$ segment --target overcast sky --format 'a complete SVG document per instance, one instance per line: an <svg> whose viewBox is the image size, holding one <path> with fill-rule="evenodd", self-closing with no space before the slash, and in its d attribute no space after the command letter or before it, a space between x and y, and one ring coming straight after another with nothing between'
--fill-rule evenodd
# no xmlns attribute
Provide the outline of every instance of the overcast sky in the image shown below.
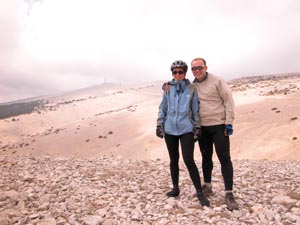
<svg viewBox="0 0 300 225"><path fill-rule="evenodd" d="M209 72L222 76L227 80L238 77L255 75L300 72L300 0L294 0L148 0L113 0L109 1L99 0L0 0L0 102L5 102L30 97L87 87L105 82L113 82L127 84L171 79L170 65L174 60L181 59L189 63L195 57L206 58ZM189 69L187 78L192 79L192 74Z"/></svg>

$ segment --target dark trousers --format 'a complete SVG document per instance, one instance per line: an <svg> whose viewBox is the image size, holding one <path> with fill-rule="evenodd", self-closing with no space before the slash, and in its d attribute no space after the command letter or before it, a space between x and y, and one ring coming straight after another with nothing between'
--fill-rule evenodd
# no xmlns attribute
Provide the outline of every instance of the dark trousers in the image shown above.
<svg viewBox="0 0 300 225"><path fill-rule="evenodd" d="M169 154L170 162L170 170L173 186L178 187L179 179L179 141L180 141L182 152L183 159L186 166L189 172L190 177L196 190L201 190L201 184L199 172L194 160L194 144L193 133L188 133L178 136L168 135L170 134L165 134L165 140Z"/></svg>
<svg viewBox="0 0 300 225"><path fill-rule="evenodd" d="M215 147L216 153L219 160L221 164L221 172L223 176L224 182L225 190L232 190L233 186L233 168L231 159L230 154L230 144L229 137L224 135L225 125L216 125L214 126L202 126L202 137L199 141L199 145L202 156L202 167L204 179L204 182L211 183L211 179L213 167L213 162L212 158L213 152L213 144Z"/></svg>

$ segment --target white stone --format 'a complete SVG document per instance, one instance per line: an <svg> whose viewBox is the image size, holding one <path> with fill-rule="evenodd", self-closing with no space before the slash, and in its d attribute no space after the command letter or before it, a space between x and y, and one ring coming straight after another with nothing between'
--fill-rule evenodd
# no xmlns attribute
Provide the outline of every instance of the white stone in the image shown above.
<svg viewBox="0 0 300 225"><path fill-rule="evenodd" d="M102 217L98 216L87 216L83 218L82 217L82 221L87 225L98 225L102 223L103 219Z"/></svg>

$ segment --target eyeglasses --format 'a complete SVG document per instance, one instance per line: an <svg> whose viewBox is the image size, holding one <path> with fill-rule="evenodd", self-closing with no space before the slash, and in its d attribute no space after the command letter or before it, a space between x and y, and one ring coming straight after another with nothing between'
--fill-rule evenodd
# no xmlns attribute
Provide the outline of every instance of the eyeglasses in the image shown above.
<svg viewBox="0 0 300 225"><path fill-rule="evenodd" d="M181 75L185 73L185 72L181 70L179 71L172 71L173 76L174 75L178 74Z"/></svg>
<svg viewBox="0 0 300 225"><path fill-rule="evenodd" d="M192 71L198 70L202 70L206 67L202 66L196 66L191 68Z"/></svg>

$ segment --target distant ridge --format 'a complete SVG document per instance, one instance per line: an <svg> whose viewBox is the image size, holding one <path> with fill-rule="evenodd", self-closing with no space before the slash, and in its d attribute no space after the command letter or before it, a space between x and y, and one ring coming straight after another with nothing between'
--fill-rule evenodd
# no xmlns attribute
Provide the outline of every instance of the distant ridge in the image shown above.
<svg viewBox="0 0 300 225"><path fill-rule="evenodd" d="M116 87L121 85L119 84L113 83L109 83L109 82L107 83L97 84L89 87L81 88L67 91L54 93L55 94L49 94L32 97L24 98L16 100L1 102L0 101L0 105L8 105L16 103L19 103L30 102L38 100L47 99L52 97L56 97L62 95L71 94L78 91L83 91L93 89L98 89L102 87L109 88L116 86Z"/></svg>
<svg viewBox="0 0 300 225"><path fill-rule="evenodd" d="M300 76L300 72L296 72L298 73L292 73L276 74L260 75L246 76L242 76L238 78L231 79L227 82L232 83L238 81L244 81L244 83L246 83L250 81L253 83L258 82L265 80L274 80L286 78L297 78Z"/></svg>
<svg viewBox="0 0 300 225"><path fill-rule="evenodd" d="M90 95L96 94L99 96L99 92L103 92L104 95L106 90L110 90L125 85L113 83L108 82L108 83L97 84L93 86L72 90L51 95L47 95L28 98L4 103L0 103L0 119L3 119L11 117L18 116L24 114L28 114L41 107L43 107L44 103L51 98L56 98L60 97L63 98L73 94L84 95ZM252 83L252 84L257 83L263 81L274 80L278 80L288 78L298 78L300 75L299 71L298 73L269 74L267 75L243 76L239 78L235 78L227 81L231 87L233 91L238 87L242 85Z"/></svg>
<svg viewBox="0 0 300 225"><path fill-rule="evenodd" d="M8 118L25 114L29 114L39 108L42 108L47 99L58 97L61 97L76 93L76 92L80 92L82 94L86 93L90 93L92 90L96 90L111 89L111 88L120 86L119 84L111 83L102 83L104 84L95 85L90 87L82 88L74 90L64 92L51 95L47 95L34 97L13 101L2 103L0 103L0 119L4 119Z"/></svg>

